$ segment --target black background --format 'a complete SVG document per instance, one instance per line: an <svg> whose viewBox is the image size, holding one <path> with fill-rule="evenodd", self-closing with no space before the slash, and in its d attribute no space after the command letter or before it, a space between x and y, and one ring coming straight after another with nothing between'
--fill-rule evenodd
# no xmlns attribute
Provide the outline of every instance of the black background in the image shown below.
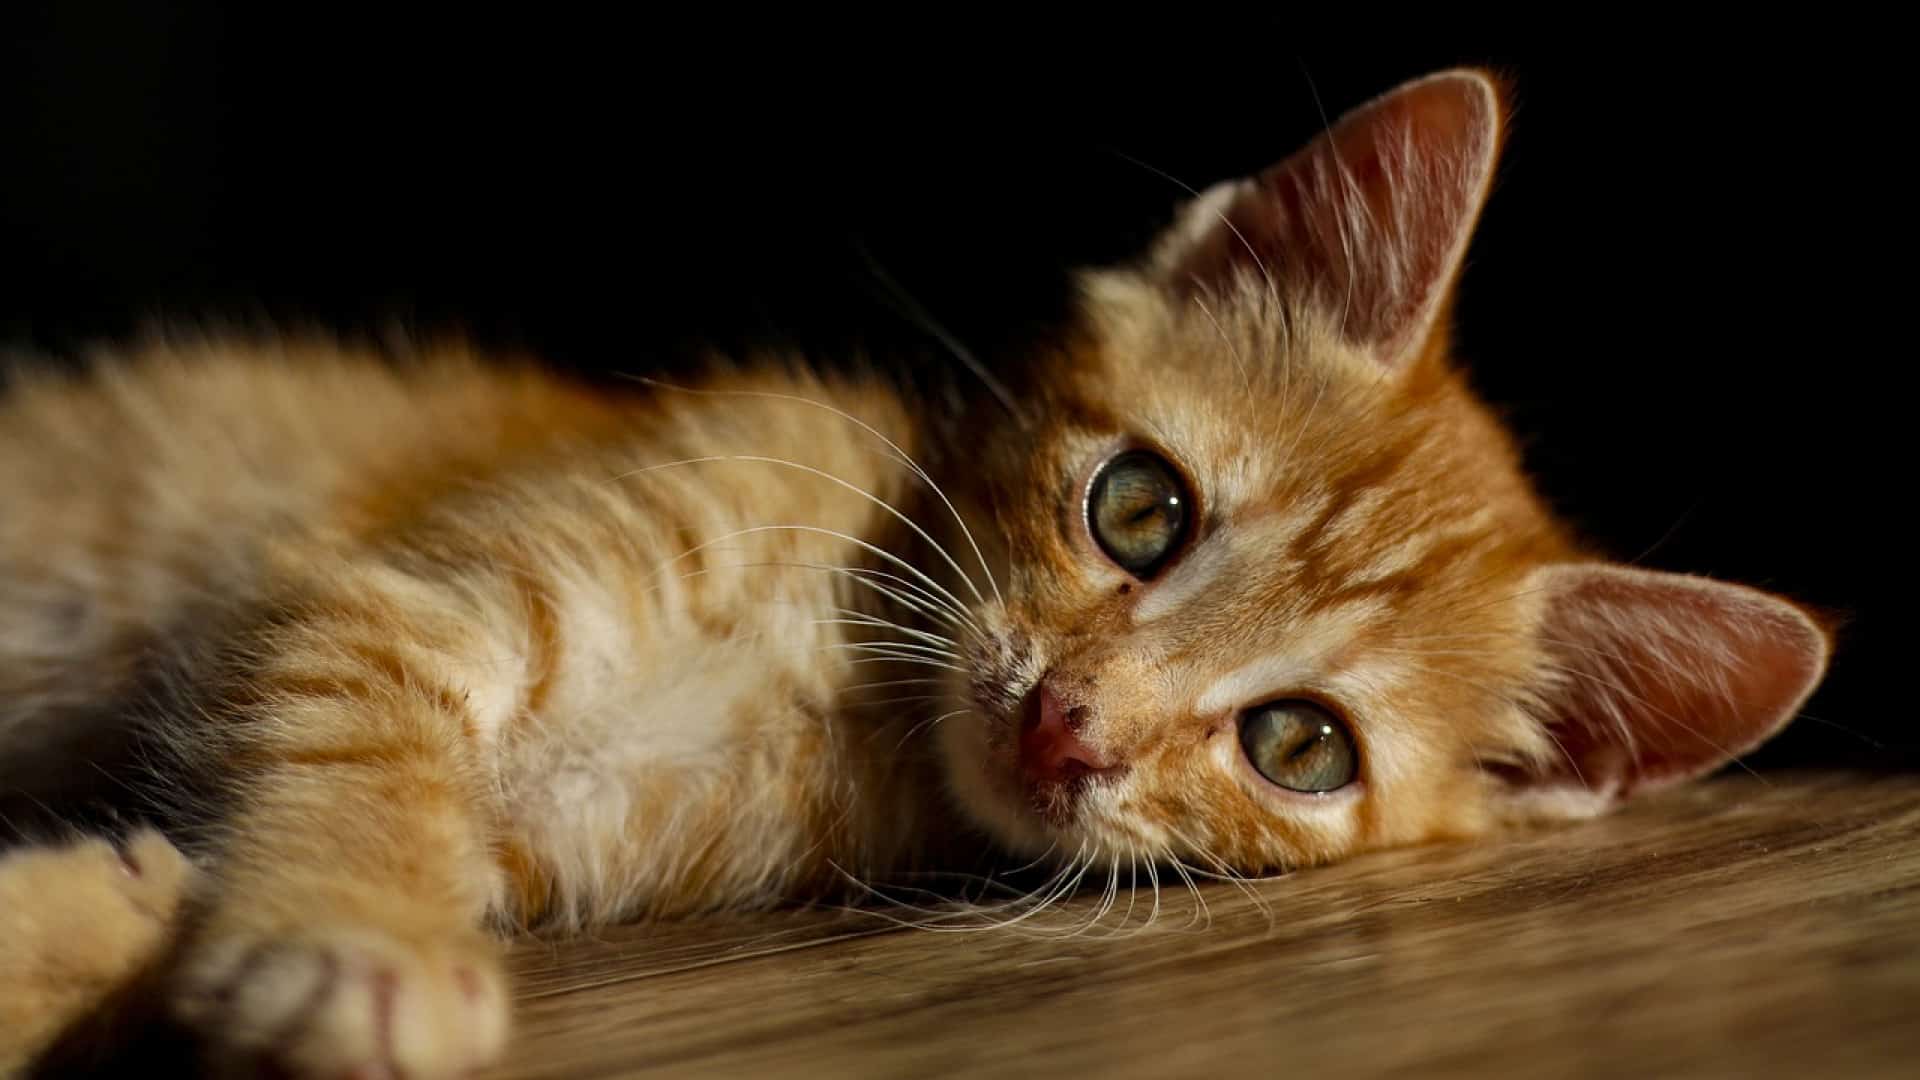
<svg viewBox="0 0 1920 1080"><path fill-rule="evenodd" d="M1128 256L1165 221L1182 192L1156 169L1197 187L1277 161L1342 110L1409 77L1460 62L1495 66L1519 88L1507 155L1463 282L1457 338L1480 386L1522 432L1544 489L1590 538L1623 559L1762 584L1818 606L1843 622L1835 671L1801 723L1754 761L1915 764L1920 746L1891 680L1907 588L1891 512L1910 495L1909 455L1892 447L1912 345L1902 329L1913 248L1904 228L1897 63L1875 51L1887 28L1754 24L1684 27L1663 20L1410 26L1383 10L1347 22L1199 7L1035 21L957 9L771 22L743 11L691 21L518 14L228 10L196 0L162 5L8 7L0 159L0 343L67 355L153 324L318 326L365 334L455 329L592 374L651 369L687 358L699 344L930 350L880 272L989 359L1025 329L1059 317L1067 267Z"/></svg>

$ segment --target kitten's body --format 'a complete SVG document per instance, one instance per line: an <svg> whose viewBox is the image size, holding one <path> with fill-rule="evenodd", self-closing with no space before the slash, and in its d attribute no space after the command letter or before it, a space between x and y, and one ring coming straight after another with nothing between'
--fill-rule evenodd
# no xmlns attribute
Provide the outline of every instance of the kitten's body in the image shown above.
<svg viewBox="0 0 1920 1080"><path fill-rule="evenodd" d="M877 381L832 383L778 371L708 380L702 393L593 394L532 369L485 366L464 355L425 356L402 368L335 349L263 350L230 344L163 347L104 361L100 378L25 379L0 415L11 456L35 467L8 473L5 503L50 511L8 517L0 553L13 572L3 634L42 653L5 669L8 728L62 716L61 704L98 704L115 676L137 692L139 662L211 627L279 657L215 655L163 677L244 682L195 697L197 706L231 709L235 694L276 714L303 715L343 688L367 701L404 703L456 718L504 819L489 835L503 874L488 887L487 910L511 922L595 920L770 900L821 884L830 859L848 870L889 865L924 828L912 754L879 740L888 710L859 708L849 685L886 678L844 645L876 636L836 610L872 607L865 590L826 568L878 561L834 532L897 548L882 500L924 518L908 472L884 439L910 453L915 435L902 400ZM324 709L312 726L288 719L289 750L373 759L405 747L327 727Z"/></svg>
<svg viewBox="0 0 1920 1080"><path fill-rule="evenodd" d="M0 475L0 774L16 785L72 780L55 767L82 726L139 712L159 669L178 699L131 730L124 780L178 821L203 861L175 979L178 1008L227 1051L322 1075L373 1063L437 1076L497 1054L507 1014L488 924L577 923L789 900L983 848L1101 868L1172 858L1239 873L1310 864L1381 846L1480 834L1508 820L1595 812L1630 791L1699 773L1782 724L1818 677L1827 646L1804 615L1749 590L1587 563L1527 488L1508 438L1447 363L1436 324L1492 161L1497 109L1485 79L1455 74L1412 85L1262 179L1204 197L1143 266L1088 277L1081 321L1037 356L1009 411L996 393L929 405L877 378L824 379L768 362L680 389L591 394L539 373L430 356L405 373L328 350L296 358L207 345L116 360L88 381L24 380L0 409ZM1168 536L1153 570L1122 570L1089 525L1095 478L1126 450L1170 461L1192 528ZM1304 703L1349 736L1354 765L1334 783L1294 784L1243 754L1244 724L1273 701Z"/></svg>

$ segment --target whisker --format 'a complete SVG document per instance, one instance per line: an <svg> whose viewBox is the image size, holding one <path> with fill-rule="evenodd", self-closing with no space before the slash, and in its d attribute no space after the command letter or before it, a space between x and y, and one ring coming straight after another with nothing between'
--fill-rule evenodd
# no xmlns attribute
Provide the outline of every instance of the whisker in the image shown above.
<svg viewBox="0 0 1920 1080"><path fill-rule="evenodd" d="M894 751L898 751L920 731L936 726L941 722L950 718L971 713L971 709L963 708L943 714L928 721L923 721L915 725L907 731L895 745Z"/></svg>
<svg viewBox="0 0 1920 1080"><path fill-rule="evenodd" d="M716 569L782 568L807 569L837 574L850 581L864 586L963 633L978 633L978 629L965 616L913 582L882 570L864 567L849 567L823 563L765 560L727 564L690 571L677 576L676 580L683 581L706 575ZM895 582L926 599L924 604L868 577L879 577Z"/></svg>
<svg viewBox="0 0 1920 1080"><path fill-rule="evenodd" d="M859 547L905 570L939 593L957 609L965 608L959 599L927 575L901 558L866 541L842 532L818 526L795 524L772 524L748 527L730 532L695 545L666 560L657 567L655 573L663 572L668 567L714 545L745 536L771 532L798 532L832 537Z"/></svg>
<svg viewBox="0 0 1920 1080"><path fill-rule="evenodd" d="M850 580L942 623L962 634L972 634L977 640L981 635L980 629L965 611L953 609L943 601L911 581L885 571L865 567L843 568ZM880 584L871 578L881 578L897 583L900 587L912 590L911 596L904 596L894 587Z"/></svg>
<svg viewBox="0 0 1920 1080"><path fill-rule="evenodd" d="M1188 872L1217 879L1231 883L1244 894L1271 924L1274 918L1270 905L1250 886L1248 878L1236 872L1221 859L1203 845L1199 844L1181 830L1169 825L1168 827L1194 854L1212 865L1217 874L1210 874L1200 868L1187 866Z"/></svg>
<svg viewBox="0 0 1920 1080"><path fill-rule="evenodd" d="M869 909L854 909L898 925L942 933L969 933L1004 930L1020 925L1049 908L1076 885L1085 868L1081 862L1086 850L1084 842L1079 851L1043 882L1025 894L1004 903L983 908L978 906L943 910L927 909L895 900L855 877L829 860L829 865L862 892L895 907L925 917L919 921L904 919L886 912ZM969 918L985 920L965 925L952 925L955 921ZM1009 918L1001 919L995 917L1005 912L1018 912Z"/></svg>
<svg viewBox="0 0 1920 1080"><path fill-rule="evenodd" d="M904 655L872 655L845 661L850 665L877 663L917 664L923 666L958 671L965 673L967 669L923 658Z"/></svg>
<svg viewBox="0 0 1920 1080"><path fill-rule="evenodd" d="M863 244L860 250L871 272L891 293L906 314L951 352L973 374L981 381L1023 429L1030 427L1030 421L1018 406L1009 390L985 368L973 354L927 312L925 308L881 266Z"/></svg>
<svg viewBox="0 0 1920 1080"><path fill-rule="evenodd" d="M646 385L697 396L732 396L784 401L823 410L855 425L885 445L939 498L958 526L988 579L997 602L1005 604L992 572L967 524L946 494L919 463L896 442L862 419L833 405L801 396L770 391L702 389L678 386L652 377L629 376Z"/></svg>
<svg viewBox="0 0 1920 1080"><path fill-rule="evenodd" d="M1045 861L1058 847L1058 842L1056 838L1039 856L1026 863L1003 872L1007 874L1018 874L1029 870Z"/></svg>
<svg viewBox="0 0 1920 1080"><path fill-rule="evenodd" d="M693 464L722 462L769 464L798 470L824 479L858 495L890 514L932 547L936 554L951 567L980 603L985 603L985 598L971 578L936 540L910 518L890 503L845 479L815 467L785 459L759 455L709 455L646 466L616 475L611 480L619 481L666 469Z"/></svg>
<svg viewBox="0 0 1920 1080"><path fill-rule="evenodd" d="M840 693L849 693L862 690L910 685L942 684L948 680L936 677L914 677L867 682L854 684L840 688Z"/></svg>
<svg viewBox="0 0 1920 1080"><path fill-rule="evenodd" d="M1246 237L1222 211L1215 210L1214 215L1231 233L1252 259L1265 281L1269 294L1278 306L1280 294L1276 281L1269 267ZM1109 150L1115 155L1139 167L1168 181L1183 190L1191 197L1199 198L1202 192L1171 174L1137 158L1117 150Z"/></svg>
<svg viewBox="0 0 1920 1080"><path fill-rule="evenodd" d="M871 708L885 705L918 703L943 700L951 695L943 694L921 694L859 701L853 705L860 708Z"/></svg>
<svg viewBox="0 0 1920 1080"><path fill-rule="evenodd" d="M956 653L946 647L916 642L884 639L871 639L869 640L836 642L818 646L824 649L868 646L948 659L961 659Z"/></svg>
<svg viewBox="0 0 1920 1080"><path fill-rule="evenodd" d="M811 620L809 625L842 625L889 629L905 634L930 644L942 645L951 649L959 649L959 643L950 638L934 633L914 629L881 617L864 615L850 609L835 609L849 617Z"/></svg>
<svg viewBox="0 0 1920 1080"><path fill-rule="evenodd" d="M1183 881L1197 904L1196 918L1189 921L1189 928L1199 921L1200 917L1204 917L1203 931L1211 928L1213 921L1210 908L1197 884L1188 873L1179 859L1169 848L1167 854L1170 860L1169 866Z"/></svg>
<svg viewBox="0 0 1920 1080"><path fill-rule="evenodd" d="M1109 862L1109 880L1101 904L1093 918L1088 923L1089 928L1099 924L1112 910L1117 905L1119 881L1119 860L1113 857Z"/></svg>
<svg viewBox="0 0 1920 1080"><path fill-rule="evenodd" d="M1127 926L1132 918L1138 897L1137 879L1139 858L1135 841L1128 839L1128 904L1119 924L1115 929L1116 934Z"/></svg>
<svg viewBox="0 0 1920 1080"><path fill-rule="evenodd" d="M1143 862L1148 874L1151 886L1153 898L1153 905L1143 927L1150 927L1157 923L1161 910L1161 888L1156 863L1153 852L1149 849Z"/></svg>
<svg viewBox="0 0 1920 1080"><path fill-rule="evenodd" d="M966 673L969 669L926 657L892 652L879 647L861 644L842 644L818 647L824 649L833 649L844 648L870 655L848 661L849 665L873 662L889 662L938 668Z"/></svg>

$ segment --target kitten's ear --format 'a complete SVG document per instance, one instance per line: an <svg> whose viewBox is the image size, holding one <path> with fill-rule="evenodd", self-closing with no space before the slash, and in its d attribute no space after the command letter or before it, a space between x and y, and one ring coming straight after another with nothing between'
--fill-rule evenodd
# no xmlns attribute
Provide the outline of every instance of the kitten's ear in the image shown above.
<svg viewBox="0 0 1920 1080"><path fill-rule="evenodd" d="M1548 597L1538 639L1556 668L1543 722L1552 739L1546 761L1506 771L1521 812L1531 816L1588 816L1638 792L1652 790L1706 773L1759 745L1793 718L1826 669L1830 646L1826 633L1799 607L1764 592L1703 578L1600 564L1554 565L1537 572L1533 585Z"/></svg>
<svg viewBox="0 0 1920 1080"><path fill-rule="evenodd" d="M1501 131L1501 106L1494 82L1482 72L1463 70L1441 73L1409 83L1348 113L1329 131L1292 157L1253 178L1218 185L1190 204L1153 253L1153 271L1176 290L1214 289L1241 273L1265 274L1292 298L1311 303L1338 321L1345 336L1392 366L1419 354L1440 314L1491 179Z"/></svg>

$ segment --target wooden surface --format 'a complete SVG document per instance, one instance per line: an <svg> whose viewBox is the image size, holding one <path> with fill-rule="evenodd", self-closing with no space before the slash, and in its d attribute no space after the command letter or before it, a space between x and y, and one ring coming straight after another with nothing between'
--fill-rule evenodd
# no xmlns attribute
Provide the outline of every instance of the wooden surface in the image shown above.
<svg viewBox="0 0 1920 1080"><path fill-rule="evenodd" d="M1158 922L1140 930L1151 896L1144 888L1124 926L1125 894L1100 923L1076 932L1099 907L1098 890L1014 928L950 934L899 928L875 914L807 910L604 933L592 941L521 943L513 956L520 987L515 1052L498 1076L685 1075L1201 1075L1408 1074L1600 1076L1920 1075L1920 776L1779 775L1726 777L1670 794L1588 826L1489 843L1388 853L1255 884L1250 896L1228 883L1201 883L1204 913L1180 884L1163 885Z"/></svg>

